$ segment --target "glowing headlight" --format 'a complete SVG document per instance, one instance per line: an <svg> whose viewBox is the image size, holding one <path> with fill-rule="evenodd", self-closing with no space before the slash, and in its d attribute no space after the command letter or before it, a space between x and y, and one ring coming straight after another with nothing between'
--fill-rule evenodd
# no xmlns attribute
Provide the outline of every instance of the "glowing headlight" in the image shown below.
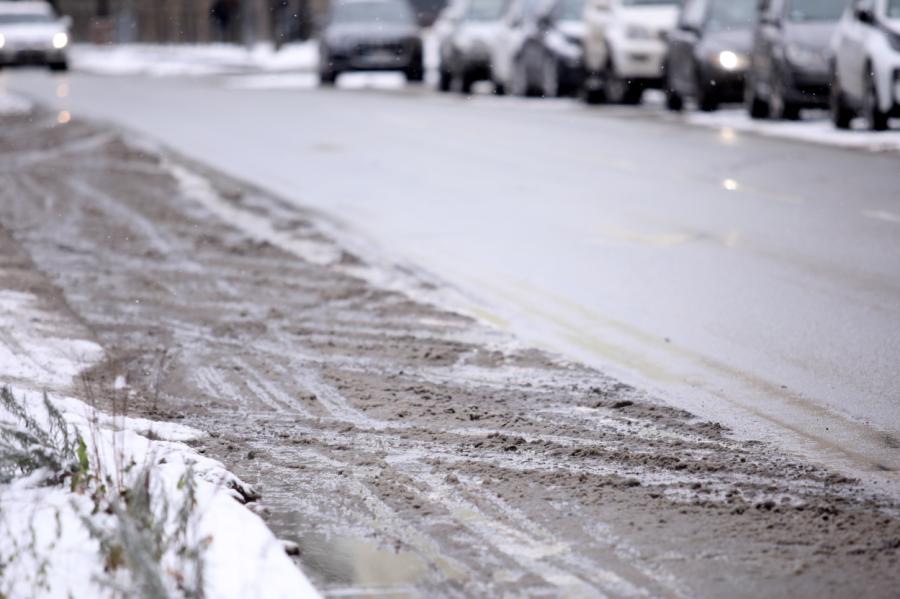
<svg viewBox="0 0 900 599"><path fill-rule="evenodd" d="M726 70L733 70L737 69L740 63L739 57L735 52L726 50L719 53L718 56L718 62L720 66Z"/></svg>
<svg viewBox="0 0 900 599"><path fill-rule="evenodd" d="M68 45L68 35L63 32L59 32L54 35L52 39L52 44L55 49L62 49Z"/></svg>
<svg viewBox="0 0 900 599"><path fill-rule="evenodd" d="M0 35L0 49L2 49L5 45L5 38L1 33Z"/></svg>
<svg viewBox="0 0 900 599"><path fill-rule="evenodd" d="M625 31L626 37L630 39L650 39L654 37L653 32L649 29L640 25L628 25Z"/></svg>

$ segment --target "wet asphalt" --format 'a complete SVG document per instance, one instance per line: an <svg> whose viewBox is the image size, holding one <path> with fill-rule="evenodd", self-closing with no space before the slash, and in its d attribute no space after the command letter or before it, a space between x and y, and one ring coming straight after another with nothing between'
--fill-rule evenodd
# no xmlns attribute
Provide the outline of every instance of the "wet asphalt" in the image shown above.
<svg viewBox="0 0 900 599"><path fill-rule="evenodd" d="M149 136L188 155L336 219L352 245L432 272L454 289L460 306L526 340L580 359L703 416L721 421L745 436L766 439L880 485L897 484L900 467L900 387L895 372L900 361L900 157L692 127L651 109L587 108L575 102L441 96L426 90L230 90L223 79L110 78L78 74L56 79L42 73L4 74L2 85L72 115L110 121Z"/></svg>

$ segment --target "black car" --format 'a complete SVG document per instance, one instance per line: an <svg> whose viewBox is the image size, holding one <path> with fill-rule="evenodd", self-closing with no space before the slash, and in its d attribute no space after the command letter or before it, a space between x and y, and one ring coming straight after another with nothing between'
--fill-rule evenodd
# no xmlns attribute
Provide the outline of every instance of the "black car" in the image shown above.
<svg viewBox="0 0 900 599"><path fill-rule="evenodd" d="M824 108L828 106L830 94L829 44L838 21L848 5L849 0L761 0L759 20L755 30L753 47L748 74L746 100L748 113L754 118L774 117L793 120L799 118L801 108Z"/></svg>
<svg viewBox="0 0 900 599"><path fill-rule="evenodd" d="M585 26L583 20L584 0L558 0L546 5L534 15L536 26L528 28L529 34L515 60L514 72L525 80L516 86L524 92L549 97L571 94L581 88L584 76L583 45Z"/></svg>
<svg viewBox="0 0 900 599"><path fill-rule="evenodd" d="M424 75L422 42L415 16L405 0L339 0L333 4L328 22L321 34L319 76L322 84L333 84L340 73L351 71L403 71L409 81L423 81Z"/></svg>
<svg viewBox="0 0 900 599"><path fill-rule="evenodd" d="M673 110L681 110L685 98L693 97L702 111L714 111L722 102L739 102L743 100L745 75L749 60L754 25L759 0L687 0L682 9L677 27L671 35L668 55L665 66L667 82L666 88L667 106Z"/></svg>

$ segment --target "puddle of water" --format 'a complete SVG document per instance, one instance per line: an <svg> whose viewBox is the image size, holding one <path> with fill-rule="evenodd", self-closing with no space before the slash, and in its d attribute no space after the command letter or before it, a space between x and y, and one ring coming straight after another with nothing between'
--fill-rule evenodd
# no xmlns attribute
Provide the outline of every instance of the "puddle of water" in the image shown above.
<svg viewBox="0 0 900 599"><path fill-rule="evenodd" d="M427 566L421 558L413 553L392 550L369 540L352 537L306 534L299 541L301 567L325 595L331 597L408 597L416 594L414 590L417 584L422 581L427 572Z"/></svg>

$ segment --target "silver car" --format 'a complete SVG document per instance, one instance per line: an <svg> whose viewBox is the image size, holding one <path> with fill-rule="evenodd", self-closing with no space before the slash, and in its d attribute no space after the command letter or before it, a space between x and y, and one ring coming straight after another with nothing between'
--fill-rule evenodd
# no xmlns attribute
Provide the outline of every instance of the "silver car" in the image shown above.
<svg viewBox="0 0 900 599"><path fill-rule="evenodd" d="M42 2L22 1L24 2L0 2L0 66L37 65L46 66L55 71L63 71L68 69L68 58L67 51L70 40L69 32L70 22L69 17L59 17L48 3Z"/></svg>

